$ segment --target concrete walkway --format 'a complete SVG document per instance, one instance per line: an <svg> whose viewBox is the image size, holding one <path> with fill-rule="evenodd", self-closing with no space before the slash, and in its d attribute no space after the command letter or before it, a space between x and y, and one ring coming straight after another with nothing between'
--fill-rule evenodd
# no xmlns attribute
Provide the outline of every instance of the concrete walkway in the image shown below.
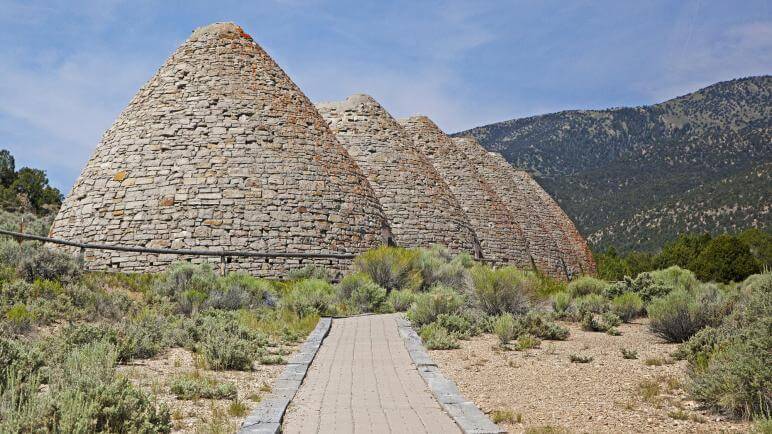
<svg viewBox="0 0 772 434"><path fill-rule="evenodd" d="M355 432L402 433L460 433L459 427L442 409L413 365L397 326L397 315L374 315L338 319L334 319L330 332L316 356L300 389L294 397L284 418L283 433L351 433Z"/></svg>

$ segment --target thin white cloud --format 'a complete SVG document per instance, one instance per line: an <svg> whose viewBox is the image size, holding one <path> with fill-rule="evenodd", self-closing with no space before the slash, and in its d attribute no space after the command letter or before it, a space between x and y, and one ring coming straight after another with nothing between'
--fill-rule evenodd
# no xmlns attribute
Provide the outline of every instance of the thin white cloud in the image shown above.
<svg viewBox="0 0 772 434"><path fill-rule="evenodd" d="M13 143L0 143L23 161L32 161L34 166L44 168L63 167L67 174L52 174L51 178L61 182L60 186L66 190L94 149L104 131L108 128L139 86L147 79L147 72L151 67L133 59L123 58L112 53L91 53L68 56L60 63L48 62L31 68L13 60L0 65L0 114L14 122L31 130L27 137L17 135Z"/></svg>
<svg viewBox="0 0 772 434"><path fill-rule="evenodd" d="M44 36L67 36L30 51L29 39L0 45L0 131L12 131L0 144L38 167L49 168L64 189L69 188L101 136L143 82L149 78L170 50L157 48L158 42L169 48L185 39L198 20L230 14L255 36L273 41L281 49L269 50L312 100L340 100L353 93L370 93L398 118L418 113L428 115L449 133L506 118L584 107L604 98L590 98L575 88L592 88L599 81L612 93L627 86L620 99L631 94L658 102L724 79L772 72L772 22L763 19L720 28L694 17L698 11L687 10L670 35L664 31L651 40L639 39L650 23L621 30L604 20L588 21L576 35L587 38L581 50L558 36L566 34L559 25L587 18L585 5L540 6L540 2L515 7L495 2L415 2L411 4L363 5L351 10L315 0L279 0L247 17L253 5L223 2L216 9L197 2L172 22L161 19L174 5L95 0L32 2L0 0L0 37L13 42L16 25L39 30ZM521 24L522 33L491 25L491 20L529 8L536 9L535 19L545 20L536 28ZM470 82L469 71L479 67L469 61L492 45L498 57L486 57L491 74L476 75L495 82ZM615 68L615 64L636 56L649 56L641 72ZM135 39L103 37L113 31L130 32ZM614 29L617 40L609 41L608 33ZM144 43L129 53L124 47ZM533 32L542 33L539 38L527 39ZM134 14L124 17L126 4ZM605 25L602 32L594 32L598 25ZM367 13L376 8L382 15ZM24 128L31 131L26 140Z"/></svg>
<svg viewBox="0 0 772 434"><path fill-rule="evenodd" d="M686 49L675 48L669 52L664 53L662 74L658 81L640 84L655 101L661 101L685 94L719 81L748 76L770 74L772 69L772 21L757 21L729 27L718 33L712 32L713 28L697 27L689 29L690 41ZM682 36L683 32L675 34Z"/></svg>

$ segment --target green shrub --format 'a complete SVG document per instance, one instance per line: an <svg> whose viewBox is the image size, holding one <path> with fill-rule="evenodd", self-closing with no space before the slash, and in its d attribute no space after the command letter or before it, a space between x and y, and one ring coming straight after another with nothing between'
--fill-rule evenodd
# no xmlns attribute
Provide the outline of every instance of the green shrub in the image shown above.
<svg viewBox="0 0 772 434"><path fill-rule="evenodd" d="M525 315L517 316L513 316L510 314L504 314L495 319L492 326L493 331L499 338L503 345L523 335L529 335L543 339L552 340L563 340L567 339L570 333L568 329L557 324L549 318L546 314L534 311Z"/></svg>
<svg viewBox="0 0 772 434"><path fill-rule="evenodd" d="M702 286L692 292L681 289L676 290L663 297L654 300L647 309L650 320L650 327L652 331L670 342L683 342L687 340L701 329L707 326L715 326L719 324L723 316L731 311L731 306L718 288L711 286Z"/></svg>
<svg viewBox="0 0 772 434"><path fill-rule="evenodd" d="M194 323L188 332L192 340L199 343L194 347L201 353L208 366L214 370L251 370L253 362L259 350L268 344L267 338L262 333L244 325L240 320L240 313L221 311L208 311L206 315L196 317Z"/></svg>
<svg viewBox="0 0 772 434"><path fill-rule="evenodd" d="M643 309L643 302L640 296L633 292L628 292L614 298L611 302L610 310L620 318L623 322L629 322L640 314Z"/></svg>
<svg viewBox="0 0 772 434"><path fill-rule="evenodd" d="M620 318L615 314L608 312L604 313L601 315L596 315L590 312L586 312L582 317L581 326L584 331L607 332L612 335L616 335L620 334L615 329L621 322Z"/></svg>
<svg viewBox="0 0 772 434"><path fill-rule="evenodd" d="M5 314L6 323L9 327L12 333L23 333L30 330L35 316L30 312L24 304L19 303L7 310Z"/></svg>
<svg viewBox="0 0 772 434"><path fill-rule="evenodd" d="M261 330L257 330L250 324L248 319L257 320L257 316L275 312L266 308L265 310L245 310L235 311L209 310L190 319L185 319L179 327L186 328L185 332L192 341L197 342L202 341L211 331L217 331L244 339L252 341L258 346L262 346L266 345L268 341L266 336ZM280 320L290 322L291 318L295 314L288 311L281 311L290 315L281 315Z"/></svg>
<svg viewBox="0 0 772 434"><path fill-rule="evenodd" d="M373 282L369 275L360 272L347 275L336 285L338 299L345 301L350 299L354 291L359 287Z"/></svg>
<svg viewBox="0 0 772 434"><path fill-rule="evenodd" d="M103 290L107 288L114 290L120 290L130 292L139 292L145 294L149 294L153 291L155 284L163 275L152 273L128 273L106 272L97 272L93 271L87 273L82 276L81 283L87 287L90 291Z"/></svg>
<svg viewBox="0 0 772 434"><path fill-rule="evenodd" d="M755 291L762 290L768 285L770 280L772 280L772 272L768 272L770 271L760 274L755 274L748 277L742 282L737 286L740 290L748 294L749 294Z"/></svg>
<svg viewBox="0 0 772 434"><path fill-rule="evenodd" d="M624 359L638 359L638 353L637 351L623 348L620 349L622 355Z"/></svg>
<svg viewBox="0 0 772 434"><path fill-rule="evenodd" d="M186 315L190 315L198 312L200 307L202 306L209 296L207 293L198 290L190 289L178 294L177 301L180 312Z"/></svg>
<svg viewBox="0 0 772 434"><path fill-rule="evenodd" d="M493 330L493 323L496 317L489 315L481 309L473 307L461 309L460 316L470 324L470 335L475 336L484 333L491 333Z"/></svg>
<svg viewBox="0 0 772 434"><path fill-rule="evenodd" d="M602 280L589 276L582 276L568 283L567 288L567 292L573 297L580 297L592 294L602 294L608 285L608 283Z"/></svg>
<svg viewBox="0 0 772 434"><path fill-rule="evenodd" d="M315 279L308 279L295 282L289 287L280 302L281 306L289 309L301 316L313 314L324 315L330 315L334 313L335 293L335 288L329 283L323 280Z"/></svg>
<svg viewBox="0 0 772 434"><path fill-rule="evenodd" d="M596 294L588 294L575 299L574 298L573 304L574 310L582 317L584 317L586 313L602 313L608 310L608 300L603 296Z"/></svg>
<svg viewBox="0 0 772 434"><path fill-rule="evenodd" d="M41 248L21 257L18 264L18 271L20 276L28 282L32 282L38 279L49 280L54 280L62 282L73 282L78 279L81 273L81 269L76 259L68 254L51 250L46 248Z"/></svg>
<svg viewBox="0 0 772 434"><path fill-rule="evenodd" d="M223 330L214 330L204 335L199 348L209 368L213 370L231 370L250 371L253 367L253 360L254 354L253 345L244 339L222 331Z"/></svg>
<svg viewBox="0 0 772 434"><path fill-rule="evenodd" d="M455 314L441 314L437 316L435 323L436 324L444 328L449 332L460 339L468 339L473 333L472 324L465 317Z"/></svg>
<svg viewBox="0 0 772 434"><path fill-rule="evenodd" d="M222 383L208 377L202 376L199 372L194 372L175 376L170 383L170 391L179 399L187 400L204 399L235 399L237 395L237 391L233 383L227 382Z"/></svg>
<svg viewBox="0 0 772 434"><path fill-rule="evenodd" d="M171 265L160 277L155 283L155 290L158 294L173 298L188 291L195 291L200 293L207 294L214 289L218 289L219 284L218 277L213 270L210 264L206 263L200 264L195 264L187 262L178 262Z"/></svg>
<svg viewBox="0 0 772 434"><path fill-rule="evenodd" d="M18 408L17 413L39 412L35 418L32 426L23 427L20 431L81 432L170 432L171 428L168 410L164 407L157 408L143 392L137 389L124 377L116 376L115 372L116 352L112 344L104 342L95 342L73 350L51 376L52 380L48 394L36 396L45 403L31 403L31 408Z"/></svg>
<svg viewBox="0 0 772 434"><path fill-rule="evenodd" d="M421 275L417 265L418 255L417 251L396 247L383 246L375 249L369 250L359 255L354 261L354 267L355 271L367 274L373 282L384 288L389 292L393 290L418 289L421 284Z"/></svg>
<svg viewBox="0 0 772 434"><path fill-rule="evenodd" d="M292 270L287 273L287 278L291 280L313 279L322 280L329 282L331 281L331 273L323 267L312 264L308 264L301 268Z"/></svg>
<svg viewBox="0 0 772 434"><path fill-rule="evenodd" d="M0 433L52 432L46 429L44 417L48 411L50 400L49 395L40 393L41 383L39 376L35 374L28 376L18 374L15 366L9 366L0 384Z"/></svg>
<svg viewBox="0 0 772 434"><path fill-rule="evenodd" d="M748 433L755 434L767 434L772 433L772 416L768 415L764 416L760 416L755 419L752 427Z"/></svg>
<svg viewBox="0 0 772 434"><path fill-rule="evenodd" d="M460 348L456 338L443 327L435 322L422 327L420 333L421 338L427 349L434 350L446 350Z"/></svg>
<svg viewBox="0 0 772 434"><path fill-rule="evenodd" d="M708 326L700 330L696 333L688 340L679 345L678 349L672 353L672 357L677 360L695 360L699 358L703 359L709 356L713 351L717 350L720 343L729 337L722 328Z"/></svg>
<svg viewBox="0 0 772 434"><path fill-rule="evenodd" d="M22 255L21 252L21 247L19 243L11 239L3 237L0 241L0 264L15 269L18 265Z"/></svg>
<svg viewBox="0 0 772 434"><path fill-rule="evenodd" d="M561 316L566 314L571 304L572 298L567 292L563 291L562 292L558 292L552 295L552 306L555 313Z"/></svg>
<svg viewBox="0 0 772 434"><path fill-rule="evenodd" d="M418 249L418 255L416 265L420 272L422 280L421 288L426 291L433 286L439 284L450 287L462 292L468 288L469 284L469 276L468 269L474 264L468 253L461 253L454 258L452 254L443 246L434 245L429 249Z"/></svg>
<svg viewBox="0 0 772 434"><path fill-rule="evenodd" d="M767 273L761 278L755 278L732 313L716 328L706 328L692 337L679 351L684 353L689 361L689 382L686 388L694 398L718 410L730 412L738 416L769 418L772 407L772 366L769 361L772 336L772 274Z"/></svg>
<svg viewBox="0 0 772 434"><path fill-rule="evenodd" d="M522 331L519 326L513 315L509 313L505 313L496 318L493 325L493 331L499 339L500 343L503 345L508 343L519 336Z"/></svg>
<svg viewBox="0 0 772 434"><path fill-rule="evenodd" d="M276 300L275 295L269 281L256 278L245 273L235 272L219 279L219 284L212 289L205 298L205 307L228 310L247 309L252 309L262 306L274 307Z"/></svg>
<svg viewBox="0 0 772 434"><path fill-rule="evenodd" d="M675 265L664 269L652 271L649 273L655 284L676 289L683 289L689 291L695 289L700 284L694 273Z"/></svg>
<svg viewBox="0 0 772 434"><path fill-rule="evenodd" d="M407 313L407 318L412 322L413 326L418 327L434 322L440 314L456 314L464 302L463 296L453 289L439 285L432 288L431 292L418 294L415 301L411 306Z"/></svg>
<svg viewBox="0 0 772 434"><path fill-rule="evenodd" d="M570 362L575 363L588 363L594 360L593 356L588 356L576 354L570 354L569 358Z"/></svg>
<svg viewBox="0 0 772 434"><path fill-rule="evenodd" d="M107 325L87 323L80 324L71 324L62 329L60 337L66 345L70 347L77 347L101 341L107 341L114 344L117 342L117 334L115 330ZM118 360L121 360L119 356Z"/></svg>
<svg viewBox="0 0 772 434"><path fill-rule="evenodd" d="M601 329L602 325L598 322L595 315L590 312L586 312L582 317L581 322L581 326L582 330L587 331L602 331Z"/></svg>
<svg viewBox="0 0 772 434"><path fill-rule="evenodd" d="M471 278L474 291L474 298L477 305L490 315L498 315L504 313L521 314L526 312L529 307L529 298L534 295L537 284L537 278L531 273L524 272L512 267L506 267L495 269L482 265L471 268Z"/></svg>
<svg viewBox="0 0 772 434"><path fill-rule="evenodd" d="M540 273L536 273L537 283L536 295L542 299L546 299L550 298L556 294L567 292L567 287L566 283L539 272Z"/></svg>
<svg viewBox="0 0 772 434"><path fill-rule="evenodd" d="M261 356L260 355L259 360L260 364L265 365L281 365L287 363L283 356L279 354L265 354Z"/></svg>
<svg viewBox="0 0 772 434"><path fill-rule="evenodd" d="M531 335L527 334L523 334L518 338L516 348L519 352L520 351L537 348L540 346L541 341L537 338Z"/></svg>
<svg viewBox="0 0 772 434"><path fill-rule="evenodd" d="M386 301L387 297L387 290L371 281L367 281L354 289L351 295L351 303L361 312L378 312Z"/></svg>
<svg viewBox="0 0 772 434"><path fill-rule="evenodd" d="M624 280L610 284L605 291L606 298L614 298L626 292L632 292L638 294L645 303L649 303L652 299L664 296L672 291L675 287L661 283L666 281L665 277L660 276L661 282L656 282L651 272L645 272L639 274L635 279L625 276Z"/></svg>
<svg viewBox="0 0 772 434"><path fill-rule="evenodd" d="M563 340L567 339L570 333L568 329L557 324L549 318L546 314L534 311L528 312L528 314L515 318L519 324L518 328L524 332L543 339L552 340Z"/></svg>
<svg viewBox="0 0 772 434"><path fill-rule="evenodd" d="M387 303L394 311L399 312L407 311L415 300L416 295L413 291L409 290L396 290L390 292L387 297Z"/></svg>
<svg viewBox="0 0 772 434"><path fill-rule="evenodd" d="M38 371L44 364L44 355L34 346L15 340L0 337L0 391L2 391L11 375L18 381L23 382Z"/></svg>
<svg viewBox="0 0 772 434"><path fill-rule="evenodd" d="M740 416L768 415L772 404L772 396L768 393L772 384L772 374L768 357L762 356L763 349L758 347L762 343L769 350L772 340L760 336L750 342L744 342L740 340L732 340L706 358L699 359L690 378L689 390L696 400L704 402L719 410L728 411Z"/></svg>
<svg viewBox="0 0 772 434"><path fill-rule="evenodd" d="M133 318L119 323L115 331L118 360L124 362L134 359L145 359L150 358L160 353L168 344L167 338L168 322L167 318L163 315L153 311L146 311Z"/></svg>

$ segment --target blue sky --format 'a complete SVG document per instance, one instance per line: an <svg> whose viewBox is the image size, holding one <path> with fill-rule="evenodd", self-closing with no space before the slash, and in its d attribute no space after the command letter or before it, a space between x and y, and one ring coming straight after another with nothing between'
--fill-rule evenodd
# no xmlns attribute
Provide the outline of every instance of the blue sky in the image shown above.
<svg viewBox="0 0 772 434"><path fill-rule="evenodd" d="M137 90L196 27L218 21L236 21L266 49L313 101L340 100L353 93L370 93L397 117L421 113L432 117L445 131L452 132L491 122L562 110L650 104L674 97L718 81L772 72L772 1L526 1L320 1L286 0L264 1L118 1L102 0L20 1L0 0L0 146L14 153L18 164L46 169L53 184L67 192L105 131Z"/></svg>

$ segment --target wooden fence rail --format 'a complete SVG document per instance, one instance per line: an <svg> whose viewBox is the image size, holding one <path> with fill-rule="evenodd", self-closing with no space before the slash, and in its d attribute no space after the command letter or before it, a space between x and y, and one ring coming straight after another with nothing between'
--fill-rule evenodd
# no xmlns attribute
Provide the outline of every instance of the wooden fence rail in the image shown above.
<svg viewBox="0 0 772 434"><path fill-rule="evenodd" d="M19 239L26 239L76 247L80 249L80 259L83 260L86 249L119 251L158 254L169 254L189 256L209 256L221 258L221 274L227 273L227 267L228 259L232 257L277 258L321 258L344 259L353 259L357 255L346 253L298 253L276 252L264 252L217 250L196 250L140 247L85 243L41 236L0 229L0 235L10 236Z"/></svg>
<svg viewBox="0 0 772 434"><path fill-rule="evenodd" d="M194 250L159 248L151 248L128 246L84 243L0 229L0 234L16 238L20 240L25 239L76 247L80 248L79 259L82 266L86 249L105 250L159 254L170 254L188 256L204 256L219 257L221 261L221 274L226 274L229 258L236 257L271 258L297 258L306 259L321 258L344 259L353 259L357 255L346 253L298 253L276 252L260 252L217 250ZM562 266L568 280L572 280L565 263L561 258ZM488 259L479 258L475 260L485 263L491 263ZM532 267L536 270L535 264L531 257Z"/></svg>

